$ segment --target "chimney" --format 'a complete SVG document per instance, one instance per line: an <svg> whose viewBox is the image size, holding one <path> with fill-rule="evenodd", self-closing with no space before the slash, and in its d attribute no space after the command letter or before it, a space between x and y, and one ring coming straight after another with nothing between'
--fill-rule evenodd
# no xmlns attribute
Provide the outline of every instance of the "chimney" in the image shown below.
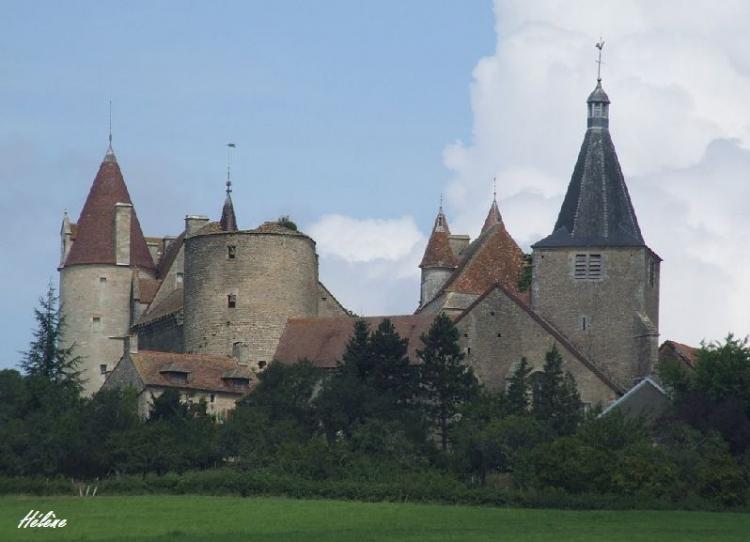
<svg viewBox="0 0 750 542"><path fill-rule="evenodd" d="M131 259L130 249L131 241L130 237L131 229L131 224L133 208L132 204L124 203L115 203L115 210L114 236L115 252L115 260L117 265L129 266Z"/></svg>
<svg viewBox="0 0 750 542"><path fill-rule="evenodd" d="M64 214L61 230L61 254L60 267L63 266L72 246L72 227L66 210Z"/></svg>
<svg viewBox="0 0 750 542"><path fill-rule="evenodd" d="M208 217L201 215L186 215L185 220L185 227L186 237L193 235L196 232L202 227L207 224L209 220Z"/></svg>
<svg viewBox="0 0 750 542"><path fill-rule="evenodd" d="M449 245L453 252L457 258L461 256L464 251L470 243L470 237L467 235L449 235Z"/></svg>

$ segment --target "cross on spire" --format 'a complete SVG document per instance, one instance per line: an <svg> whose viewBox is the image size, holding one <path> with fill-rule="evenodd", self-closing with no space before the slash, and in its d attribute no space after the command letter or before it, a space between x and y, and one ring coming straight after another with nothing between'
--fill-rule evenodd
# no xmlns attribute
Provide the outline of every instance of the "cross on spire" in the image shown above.
<svg viewBox="0 0 750 542"><path fill-rule="evenodd" d="M594 46L598 49L597 70L597 81L601 83L601 74L602 54L602 50L605 44L605 43L601 36L599 40Z"/></svg>

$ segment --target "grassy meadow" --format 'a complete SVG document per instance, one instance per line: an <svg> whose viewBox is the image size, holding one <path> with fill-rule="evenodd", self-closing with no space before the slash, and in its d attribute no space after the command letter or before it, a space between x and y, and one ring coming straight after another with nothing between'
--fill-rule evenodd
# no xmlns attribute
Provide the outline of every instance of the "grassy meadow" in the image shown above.
<svg viewBox="0 0 750 542"><path fill-rule="evenodd" d="M544 542L579 541L639 542L644 541L745 541L750 535L750 514L665 511L565 511L415 504L365 503L347 501L301 500L262 497L256 498L184 496L66 498L65 497L0 497L0 540L6 542L26 540L83 541L91 540L122 541L270 541L328 542L347 541L462 541ZM43 511L54 510L57 516L68 519L68 526L61 529L18 529L17 524L32 509Z"/></svg>

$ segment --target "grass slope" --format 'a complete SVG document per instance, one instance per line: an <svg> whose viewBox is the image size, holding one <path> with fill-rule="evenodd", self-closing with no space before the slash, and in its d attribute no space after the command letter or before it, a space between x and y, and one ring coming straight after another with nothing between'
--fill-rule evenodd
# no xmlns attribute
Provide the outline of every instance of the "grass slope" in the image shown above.
<svg viewBox="0 0 750 542"><path fill-rule="evenodd" d="M364 542L373 541L501 541L505 542L588 541L630 542L651 541L747 541L750 531L750 514L694 512L586 511L532 510L455 506L261 498L182 496L145 496L141 497L51 498L23 497L0 497L0 540L7 542L25 540L84 541L88 540L165 542L174 540L194 542L259 541L327 542L348 541ZM17 524L31 508L43 511L54 510L58 517L68 518L69 526L62 529L16 529Z"/></svg>

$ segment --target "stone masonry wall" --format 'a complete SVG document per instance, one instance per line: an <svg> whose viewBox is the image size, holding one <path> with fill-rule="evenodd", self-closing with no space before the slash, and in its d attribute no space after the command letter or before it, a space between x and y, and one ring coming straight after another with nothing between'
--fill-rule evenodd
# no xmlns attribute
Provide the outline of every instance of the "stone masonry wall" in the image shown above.
<svg viewBox="0 0 750 542"><path fill-rule="evenodd" d="M617 393L552 336L523 309L501 291L496 289L473 307L457 324L460 334L460 341L467 356L466 361L473 369L478 379L488 388L496 390L505 388L509 377L519 361L525 356L532 369L542 371L546 353L556 344L563 360L563 370L571 372L576 381L582 400L591 405L601 404L605 406L618 397Z"/></svg>
<svg viewBox="0 0 750 542"><path fill-rule="evenodd" d="M104 381L105 375L101 374L100 365L106 364L110 372L123 354L123 340L111 338L128 336L131 323L132 268L125 266L118 266L102 264L86 264L63 267L60 272L60 304L65 317L66 325L63 334L63 345L76 344L75 354L83 358L80 366L83 371L84 385L84 395L90 395L97 391Z"/></svg>
<svg viewBox="0 0 750 542"><path fill-rule="evenodd" d="M184 340L182 318L182 312L161 319L150 322L147 324L138 326L137 330L140 349L168 352L184 352Z"/></svg>
<svg viewBox="0 0 750 542"><path fill-rule="evenodd" d="M644 352L656 352L651 348L644 348L642 319L639 314L646 316L654 326L658 326L658 263L656 264L654 285L649 282L649 261L653 256L651 251L645 247L599 248L582 247L578 248L548 249L535 250L533 257L532 306L566 336L588 357L614 377L623 388L630 388L639 377L645 376L656 361L655 354L647 354L654 359L642 360ZM602 254L603 274L601 281L577 280L573 277L575 254ZM586 320L585 330L583 323L584 316ZM657 340L651 336L650 342Z"/></svg>
<svg viewBox="0 0 750 542"><path fill-rule="evenodd" d="M232 355L234 342L247 343L250 364L257 367L260 361L270 362L288 318L317 316L318 288L317 263L314 241L305 235L290 232L290 234L249 232L240 231L199 235L186 238L185 246L184 309L185 352ZM228 295L236 295L236 308L228 308ZM235 259L228 259L228 246L235 246Z"/></svg>

